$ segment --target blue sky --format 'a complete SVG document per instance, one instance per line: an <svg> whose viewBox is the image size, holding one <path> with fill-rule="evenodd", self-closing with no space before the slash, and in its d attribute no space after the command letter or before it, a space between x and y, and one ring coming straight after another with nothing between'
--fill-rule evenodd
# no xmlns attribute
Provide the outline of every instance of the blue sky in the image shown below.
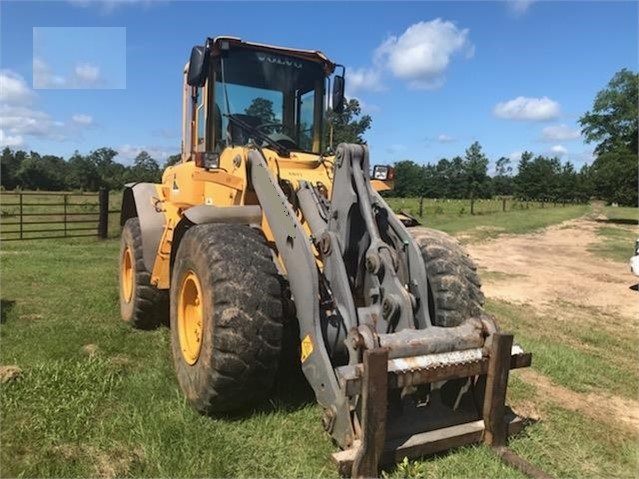
<svg viewBox="0 0 639 479"><path fill-rule="evenodd" d="M32 86L36 89L81 89L126 88L126 27L70 27L33 27L33 67Z"/></svg>
<svg viewBox="0 0 639 479"><path fill-rule="evenodd" d="M372 163L388 163L407 158L422 164L461 154L476 139L493 162L501 156L516 158L522 150L556 155L579 166L592 160L593 145L585 144L579 133L578 117L591 108L595 96L620 68L638 69L638 2L511 0L506 1L384 2L251 2L132 0L6 1L0 1L0 144L68 157L75 149L84 152L107 145L121 152L117 160L127 164L143 148L160 161L179 151L181 115L181 72L193 45L202 43L206 36L231 35L253 41L324 51L333 61L347 65L347 93L359 99L374 124L367 133Z"/></svg>

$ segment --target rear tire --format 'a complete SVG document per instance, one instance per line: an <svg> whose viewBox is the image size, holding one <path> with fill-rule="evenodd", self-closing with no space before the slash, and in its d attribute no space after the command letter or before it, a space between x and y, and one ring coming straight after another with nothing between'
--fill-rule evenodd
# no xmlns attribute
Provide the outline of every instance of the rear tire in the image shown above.
<svg viewBox="0 0 639 479"><path fill-rule="evenodd" d="M282 308L281 287L269 247L260 231L244 225L211 224L192 227L185 234L180 243L172 272L170 311L172 352L178 381L190 403L199 411L205 413L226 412L240 409L260 401L270 393L277 370L282 338Z"/></svg>
<svg viewBox="0 0 639 479"><path fill-rule="evenodd" d="M140 227L139 218L135 217L127 220L122 230L120 251L119 288L121 318L136 329L152 329L162 325L167 325L169 317L168 290L160 290L150 284L151 273L144 266L142 244L142 235Z"/></svg>
<svg viewBox="0 0 639 479"><path fill-rule="evenodd" d="M434 325L448 327L459 325L469 318L478 316L483 312L484 295L481 289L481 284L477 271L477 267L466 251L455 238L443 232L427 228L415 228L410 231L420 248L427 272L431 310L431 320Z"/></svg>

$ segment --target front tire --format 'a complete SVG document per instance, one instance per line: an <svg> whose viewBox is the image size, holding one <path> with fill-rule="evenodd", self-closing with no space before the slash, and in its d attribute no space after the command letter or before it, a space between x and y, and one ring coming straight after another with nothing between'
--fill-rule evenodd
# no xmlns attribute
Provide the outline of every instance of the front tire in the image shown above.
<svg viewBox="0 0 639 479"><path fill-rule="evenodd" d="M139 219L135 217L127 220L124 225L121 236L119 277L119 290L121 317L127 323L137 329L151 329L168 324L169 315L168 296L168 291L158 289L150 283L151 274L145 267L143 259L142 236Z"/></svg>
<svg viewBox="0 0 639 479"><path fill-rule="evenodd" d="M449 235L440 231L427 228L414 228L411 232L419 246L425 265L428 279L430 311L433 324L437 326L451 327L460 325L467 319L478 316L482 313L485 298L481 288L481 284L474 261L456 239Z"/></svg>
<svg viewBox="0 0 639 479"><path fill-rule="evenodd" d="M282 339L282 306L280 282L270 251L260 231L245 225L211 224L191 227L181 240L173 268L171 285L170 312L172 350L178 382L191 404L199 411L205 413L228 412L254 404L269 394L276 374Z"/></svg>

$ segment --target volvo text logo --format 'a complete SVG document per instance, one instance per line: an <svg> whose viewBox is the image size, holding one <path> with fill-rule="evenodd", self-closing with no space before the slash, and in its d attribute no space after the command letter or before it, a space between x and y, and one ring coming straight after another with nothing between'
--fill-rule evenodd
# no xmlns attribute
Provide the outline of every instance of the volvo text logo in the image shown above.
<svg viewBox="0 0 639 479"><path fill-rule="evenodd" d="M265 61L267 62L290 67L294 67L300 69L302 68L302 63L289 59L258 54L258 59L263 62Z"/></svg>

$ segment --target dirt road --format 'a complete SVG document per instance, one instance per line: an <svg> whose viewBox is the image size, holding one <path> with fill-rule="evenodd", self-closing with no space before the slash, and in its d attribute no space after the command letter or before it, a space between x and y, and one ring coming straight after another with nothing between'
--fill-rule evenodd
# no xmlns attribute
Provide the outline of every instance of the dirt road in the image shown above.
<svg viewBox="0 0 639 479"><path fill-rule="evenodd" d="M601 224L585 218L565 222L533 234L523 235L508 235L483 243L465 245L480 269L484 291L487 297L530 306L547 316L572 321L591 327L614 328L614 334L636 334L639 329L639 293L629 288L639 282L639 278L630 273L628 264L604 259L588 251L588 246L602 241L594 232ZM535 385L539 397L599 420L611 418L621 425L639 432L639 401L596 392L581 395L555 383L549 378L533 370L523 370L515 372L522 380ZM606 315L607 324L574 315L571 305L592 308ZM535 408L523 403L521 414L533 417L537 415Z"/></svg>
<svg viewBox="0 0 639 479"><path fill-rule="evenodd" d="M576 219L554 226L533 234L500 236L495 240L483 243L467 245L467 249L482 271L483 287L486 296L515 303L524 303L540 309L547 309L552 303L556 305L558 301L594 307L610 314L620 314L636 322L639 318L639 294L629 288L639 282L639 278L630 273L628 265L600 258L587 250L589 245L600 241L593 231L601 225L594 221L585 219Z"/></svg>

